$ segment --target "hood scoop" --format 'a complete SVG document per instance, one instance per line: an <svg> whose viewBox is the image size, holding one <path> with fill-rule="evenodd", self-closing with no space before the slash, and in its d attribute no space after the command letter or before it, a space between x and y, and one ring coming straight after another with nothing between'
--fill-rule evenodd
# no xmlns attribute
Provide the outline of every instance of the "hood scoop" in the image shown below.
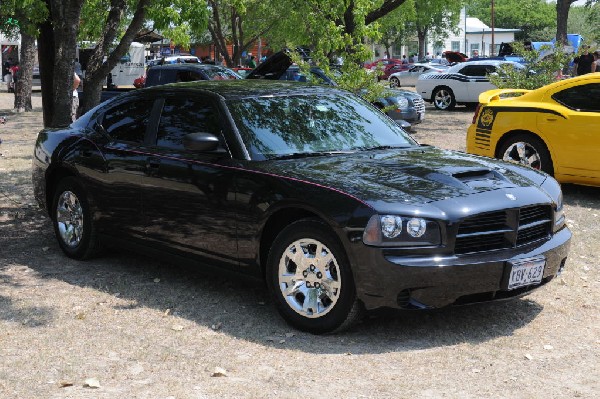
<svg viewBox="0 0 600 399"><path fill-rule="evenodd" d="M441 172L435 172L428 175L428 178L437 181L441 183L459 188L469 188L476 191L491 190L501 188L513 187L514 185L504 176L495 170L486 168L449 168Z"/></svg>

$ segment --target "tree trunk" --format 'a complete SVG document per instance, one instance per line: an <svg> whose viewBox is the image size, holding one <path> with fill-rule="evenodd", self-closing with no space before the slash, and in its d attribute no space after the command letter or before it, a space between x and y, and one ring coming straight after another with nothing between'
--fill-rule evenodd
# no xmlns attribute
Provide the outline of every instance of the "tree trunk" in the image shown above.
<svg viewBox="0 0 600 399"><path fill-rule="evenodd" d="M52 117L54 113L54 108L53 99L54 95L53 86L54 64L55 55L54 50L54 32L52 26L52 14L50 0L46 0L46 4L49 14L48 19L40 25L40 33L38 39L38 55L42 96L43 118L43 123L44 127L50 127L52 123Z"/></svg>
<svg viewBox="0 0 600 399"><path fill-rule="evenodd" d="M21 32L20 65L20 75L15 88L15 109L19 112L32 111L31 95L32 89L32 78L36 47L35 46L35 38L25 32Z"/></svg>
<svg viewBox="0 0 600 399"><path fill-rule="evenodd" d="M570 7L574 0L557 0L556 6L557 18L557 24L556 41L566 46L567 42L567 26L568 18Z"/></svg>
<svg viewBox="0 0 600 399"><path fill-rule="evenodd" d="M424 58L425 54L425 43L427 32L427 30L419 30L417 31L418 43L418 58L419 60Z"/></svg>
<svg viewBox="0 0 600 399"><path fill-rule="evenodd" d="M55 50L53 85L53 114L51 120L51 127L57 127L69 125L72 121L71 112L73 97L74 62L76 55L76 41L82 6L84 0L50 0L52 6L51 11L54 36L54 52Z"/></svg>
<svg viewBox="0 0 600 399"><path fill-rule="evenodd" d="M104 63L103 58L116 36L121 18L125 11L125 1L121 0L111 0L111 9L107 18L103 35L90 58L84 80L84 94L81 105L83 113L100 103L102 87L104 79L117 64L122 56L126 54L135 36L141 30L146 13L146 8L151 0L139 0L132 20L116 48L109 55Z"/></svg>

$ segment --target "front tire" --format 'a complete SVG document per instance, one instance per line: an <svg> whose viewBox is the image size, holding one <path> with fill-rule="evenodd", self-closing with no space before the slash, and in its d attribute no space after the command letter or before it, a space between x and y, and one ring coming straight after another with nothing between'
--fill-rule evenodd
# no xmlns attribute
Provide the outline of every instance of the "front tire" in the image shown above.
<svg viewBox="0 0 600 399"><path fill-rule="evenodd" d="M353 277L346 254L335 236L322 221L311 219L304 219L293 223L282 230L276 238L270 250L267 262L267 284L280 314L289 324L300 330L318 334L344 330L359 320L362 313L362 307L357 298Z"/></svg>
<svg viewBox="0 0 600 399"><path fill-rule="evenodd" d="M455 108L456 104L456 99L451 89L447 87L439 87L434 91L433 96L433 103L436 108L440 110L451 110Z"/></svg>
<svg viewBox="0 0 600 399"><path fill-rule="evenodd" d="M504 141L499 148L497 157L505 161L516 163L528 166L535 169L541 170L551 175L554 173L552 159L549 150L543 141L537 137L531 134L517 134Z"/></svg>
<svg viewBox="0 0 600 399"><path fill-rule="evenodd" d="M401 86L400 80L396 77L391 77L390 80L389 84L390 88L402 87Z"/></svg>
<svg viewBox="0 0 600 399"><path fill-rule="evenodd" d="M98 248L96 229L93 221L92 214L86 193L80 181L73 177L66 177L59 182L56 188L53 199L51 212L51 216L55 232L59 245L64 253L69 257L80 260L88 259L94 255Z"/></svg>

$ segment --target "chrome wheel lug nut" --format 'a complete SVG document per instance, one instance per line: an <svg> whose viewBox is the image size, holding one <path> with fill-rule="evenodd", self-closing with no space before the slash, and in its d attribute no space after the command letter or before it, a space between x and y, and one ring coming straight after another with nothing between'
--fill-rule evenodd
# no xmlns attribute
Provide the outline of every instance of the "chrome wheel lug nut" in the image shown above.
<svg viewBox="0 0 600 399"><path fill-rule="evenodd" d="M308 276L308 272L307 271L303 271L303 276L306 278Z"/></svg>
<svg viewBox="0 0 600 399"><path fill-rule="evenodd" d="M321 272L317 272L316 277L317 275L317 278L321 279L322 277L322 273Z"/></svg>

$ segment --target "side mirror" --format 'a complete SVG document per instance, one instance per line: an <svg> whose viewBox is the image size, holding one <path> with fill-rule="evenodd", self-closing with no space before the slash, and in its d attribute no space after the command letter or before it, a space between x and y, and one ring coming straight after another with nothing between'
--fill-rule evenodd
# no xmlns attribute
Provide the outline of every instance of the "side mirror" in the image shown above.
<svg viewBox="0 0 600 399"><path fill-rule="evenodd" d="M399 119L401 120L394 120L394 122L407 132L411 132L412 128L412 126L409 122Z"/></svg>
<svg viewBox="0 0 600 399"><path fill-rule="evenodd" d="M184 148L188 150L205 152L206 151L213 151L217 149L219 145L219 140L217 136L211 133L201 132L197 133L191 133L184 136L183 140Z"/></svg>

